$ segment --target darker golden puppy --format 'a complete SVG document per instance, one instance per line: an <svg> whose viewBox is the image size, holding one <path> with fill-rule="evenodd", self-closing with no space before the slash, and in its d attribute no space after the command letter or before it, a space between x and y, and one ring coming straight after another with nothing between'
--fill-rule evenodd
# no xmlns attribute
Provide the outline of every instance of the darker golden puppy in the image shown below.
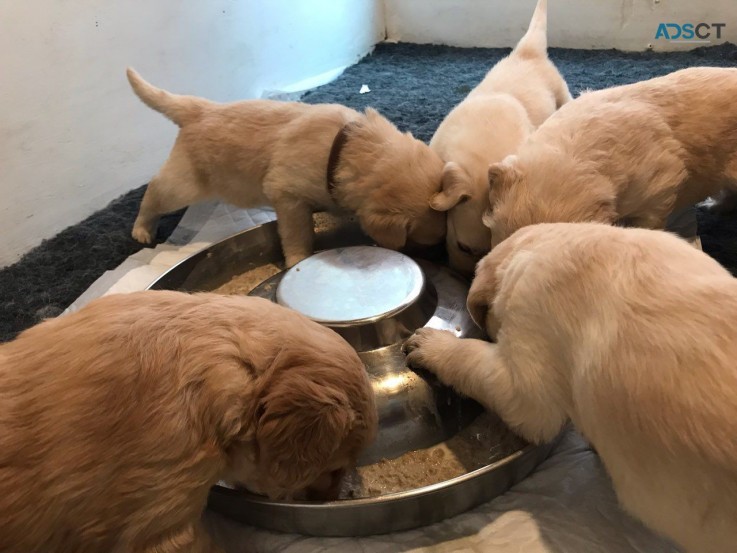
<svg viewBox="0 0 737 553"><path fill-rule="evenodd" d="M94 302L77 313L44 322L0 348L0 552L161 552L214 550L199 524L209 488L221 478L278 499L304 493L324 495L334 492L341 472L353 463L375 434L378 419L368 378L356 352L336 334L298 314L261 299L159 291L110 296Z"/></svg>

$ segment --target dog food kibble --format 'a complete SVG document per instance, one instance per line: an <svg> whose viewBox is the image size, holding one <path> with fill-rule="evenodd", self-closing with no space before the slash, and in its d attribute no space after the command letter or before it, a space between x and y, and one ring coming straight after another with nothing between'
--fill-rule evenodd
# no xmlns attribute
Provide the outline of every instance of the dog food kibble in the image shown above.
<svg viewBox="0 0 737 553"><path fill-rule="evenodd" d="M425 449L409 452L395 459L388 460L384 459L377 463L360 467L345 477L341 491L341 499L349 499L377 496L405 491L431 485L457 477L492 463L510 455L525 446L526 442L509 431L497 417L484 413L450 440Z"/></svg>
<svg viewBox="0 0 737 553"><path fill-rule="evenodd" d="M274 264L266 264L235 276L230 280L211 292L226 295L243 294L247 294L266 280L282 271L283 269ZM340 228L340 225L347 219L352 219L342 215L318 212L313 214L313 222L316 232L325 232Z"/></svg>
<svg viewBox="0 0 737 553"><path fill-rule="evenodd" d="M267 264L235 276L229 281L212 291L212 292L225 295L243 294L247 294L265 280L279 273L282 269L274 264Z"/></svg>
<svg viewBox="0 0 737 553"><path fill-rule="evenodd" d="M313 223L316 233L326 232L332 230L337 230L347 221L354 221L354 218L346 215L326 212L317 212L313 214Z"/></svg>

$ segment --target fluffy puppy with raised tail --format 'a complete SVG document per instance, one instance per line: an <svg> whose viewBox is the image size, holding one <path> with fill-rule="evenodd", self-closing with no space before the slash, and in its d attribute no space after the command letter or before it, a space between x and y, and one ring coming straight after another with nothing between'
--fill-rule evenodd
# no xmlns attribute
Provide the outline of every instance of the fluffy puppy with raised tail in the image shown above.
<svg viewBox="0 0 737 553"><path fill-rule="evenodd" d="M373 394L364 366L355 351L337 334L288 309L259 298L154 291L102 297L77 312L38 324L0 348L0 551L29 553L218 552L199 523L210 487L221 479L273 498L301 497L334 498L344 469L354 466L360 451L372 441L378 423Z"/></svg>
<svg viewBox="0 0 737 553"><path fill-rule="evenodd" d="M491 246L496 246L523 226L541 223L570 222L600 222L663 230L670 215L712 196L720 197L719 210L732 210L737 204L737 81L737 68L694 67L641 82L585 93L561 108L535 131L516 153L489 167L490 203L494 207L486 219L491 231Z"/></svg>
<svg viewBox="0 0 737 553"><path fill-rule="evenodd" d="M421 330L406 343L409 364L434 371L442 381L498 413L511 428L533 443L553 439L569 418L599 453L623 508L654 530L668 537L690 553L731 553L737 543L737 312L737 281L718 263L679 238L661 231L619 228L601 224L560 224L531 225L513 234L480 262L467 302L474 319L497 343L458 338L446 331Z"/></svg>
<svg viewBox="0 0 737 553"><path fill-rule="evenodd" d="M252 100L221 104L196 97L175 95L146 83L132 68L126 74L134 91L145 104L169 118L181 128L168 159L148 185L131 235L140 242L149 243L153 241L160 216L205 199L218 198L242 208L273 206L278 217L278 228L287 266L291 266L313 253L313 230L312 213L318 211L340 211L354 213L366 233L381 246L401 250L408 242L429 247L442 242L446 228L445 215L430 208L430 198L441 189L443 162L426 144L399 129L370 107L363 113L335 104L312 105L296 102Z"/></svg>
<svg viewBox="0 0 737 553"><path fill-rule="evenodd" d="M490 164L501 161L507 156L514 153L532 132L559 108L571 99L567 84L547 55L547 0L539 0L527 31L510 55L498 62L487 74L480 84L457 106L445 118L430 141L430 146L445 162L441 191L432 198L431 206L439 211L448 212L446 243L451 267L471 275L479 259L489 251L491 239L490 232L481 219L490 208L489 199L488 170Z"/></svg>

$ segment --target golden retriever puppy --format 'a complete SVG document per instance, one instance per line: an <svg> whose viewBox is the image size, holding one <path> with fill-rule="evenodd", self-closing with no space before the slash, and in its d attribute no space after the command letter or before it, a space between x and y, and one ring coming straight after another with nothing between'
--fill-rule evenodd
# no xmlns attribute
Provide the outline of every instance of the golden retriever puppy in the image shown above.
<svg viewBox="0 0 737 553"><path fill-rule="evenodd" d="M659 231L617 228L601 224L557 224L530 225L514 234L480 262L467 302L475 321L498 341L462 340L444 331L422 330L408 340L409 363L430 369L443 381L495 411L523 437L537 443L553 438L569 418L597 450L613 481L618 498L626 510L691 553L732 553L737 539L737 281L714 260L673 235Z"/></svg>
<svg viewBox="0 0 737 553"><path fill-rule="evenodd" d="M243 208L271 205L276 210L280 237L287 265L291 266L313 253L313 232L312 213L316 211L348 211L356 214L364 231L381 246L400 250L408 241L427 246L441 243L445 235L445 216L429 207L431 197L440 190L444 162L425 144L400 130L370 107L364 114L336 104L311 105L297 102L254 100L220 104L196 97L170 94L147 83L131 68L127 73L132 89L145 104L169 118L181 128L169 157L147 188L132 233L138 242L151 243L160 216L205 199L218 198Z"/></svg>
<svg viewBox="0 0 737 553"><path fill-rule="evenodd" d="M489 168L491 213L487 217L494 247L522 226L546 222L620 222L639 227L663 229L668 215L725 190L734 190L737 186L737 83L737 69L700 67L682 70L643 82L587 93L567 104L546 121L515 154Z"/></svg>
<svg viewBox="0 0 737 553"><path fill-rule="evenodd" d="M481 219L489 207L488 167L491 163L498 162L516 151L526 138L556 110L571 99L566 83L547 55L547 0L538 0L529 28L510 55L496 64L477 87L447 115L432 138L430 145L446 163L443 171L442 190L432 198L431 205L435 209L448 212L446 242L451 266L461 272L472 275L476 264L490 249L490 232Z"/></svg>
<svg viewBox="0 0 737 553"><path fill-rule="evenodd" d="M170 552L215 551L199 524L210 486L222 479L278 499L296 494L333 495L342 470L354 464L360 451L372 440L378 423L372 391L363 366L355 351L335 333L287 309L258 298L154 291L104 297L75 313L41 323L0 348L0 551L29 553Z"/></svg>

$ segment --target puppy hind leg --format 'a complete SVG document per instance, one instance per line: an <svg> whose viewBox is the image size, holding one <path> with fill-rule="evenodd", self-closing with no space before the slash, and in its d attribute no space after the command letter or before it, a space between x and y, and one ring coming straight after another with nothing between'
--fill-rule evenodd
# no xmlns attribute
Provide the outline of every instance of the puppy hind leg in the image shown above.
<svg viewBox="0 0 737 553"><path fill-rule="evenodd" d="M311 207L299 200L281 199L274 202L274 207L277 217L277 224L283 252L285 257L286 266L290 267L309 256L313 253L314 243L314 231Z"/></svg>
<svg viewBox="0 0 737 553"><path fill-rule="evenodd" d="M131 233L134 239L141 243L149 244L154 241L159 220L161 215L173 212L210 197L197 180L193 168L187 163L175 158L173 154L159 172L150 182L145 193Z"/></svg>

